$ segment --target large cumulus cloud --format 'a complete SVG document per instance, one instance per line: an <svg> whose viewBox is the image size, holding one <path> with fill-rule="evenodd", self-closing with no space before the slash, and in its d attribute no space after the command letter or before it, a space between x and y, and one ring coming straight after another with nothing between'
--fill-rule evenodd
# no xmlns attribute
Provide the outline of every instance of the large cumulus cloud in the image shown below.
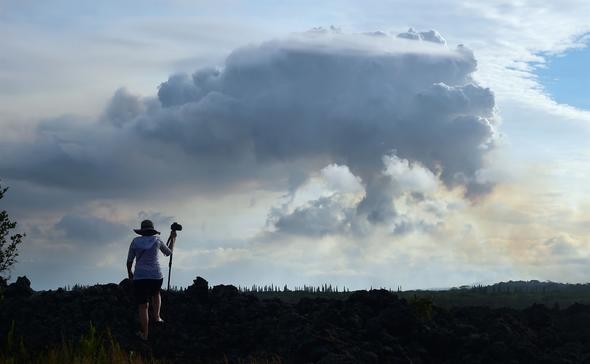
<svg viewBox="0 0 590 364"><path fill-rule="evenodd" d="M387 173L384 159L392 156L422 166L436 176L446 188L463 188L466 196L472 198L489 190L490 184L478 177L495 139L494 97L491 91L476 84L471 77L477 66L474 56L465 46L450 50L437 32L408 33L397 37L366 35L349 35L328 31L309 33L282 40L240 48L231 53L221 67L197 70L193 75L181 74L173 75L159 86L157 97L143 99L123 89L116 92L99 121L89 122L69 118L47 121L40 126L33 143L3 147L6 156L0 163L0 173L8 177L75 189L92 189L104 195L148 192L163 186L181 185L196 191L226 191L231 188L258 186L271 189L295 189L311 175L329 164L346 165L353 175L359 178L365 190L364 197L351 209L329 210L340 205L337 200L319 200L277 220L277 228L292 230L297 221L310 227L308 212L321 215L338 231L342 228L337 222L352 214L374 224L389 221L398 215L392 199L402 193L394 175ZM323 232L325 227L317 226L314 231Z"/></svg>

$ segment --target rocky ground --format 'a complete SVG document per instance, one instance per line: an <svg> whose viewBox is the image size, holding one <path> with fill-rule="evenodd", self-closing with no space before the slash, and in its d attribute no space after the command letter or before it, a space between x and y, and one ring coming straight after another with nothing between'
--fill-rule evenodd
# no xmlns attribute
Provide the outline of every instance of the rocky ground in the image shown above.
<svg viewBox="0 0 590 364"><path fill-rule="evenodd" d="M28 350L41 351L66 341L75 342L86 332L91 321L100 330L108 328L124 349L153 354L157 358L179 363L238 362L257 357L257 362L314 363L590 363L590 306L575 304L563 310L536 305L523 310L476 307L441 309L424 300L406 301L385 290L356 291L347 300L303 299L294 305L277 300L260 300L254 296L239 293L235 287L222 285L209 288L205 280L199 278L186 291L164 293L162 315L167 323L152 327L148 343L143 343L133 335L137 329L136 313L127 279L119 284L98 285L82 289L33 292L27 279L22 279L5 288L0 313L0 343L4 341L10 325L14 320L17 336L22 336Z"/></svg>

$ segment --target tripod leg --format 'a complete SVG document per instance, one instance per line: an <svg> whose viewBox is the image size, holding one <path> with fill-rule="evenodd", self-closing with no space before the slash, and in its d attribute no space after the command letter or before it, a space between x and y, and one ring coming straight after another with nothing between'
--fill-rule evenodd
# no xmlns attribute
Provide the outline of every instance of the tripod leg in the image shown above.
<svg viewBox="0 0 590 364"><path fill-rule="evenodd" d="M172 262L172 255L173 257L172 253L170 256L169 265L169 271L168 278L167 291L169 291L170 287L171 272Z"/></svg>

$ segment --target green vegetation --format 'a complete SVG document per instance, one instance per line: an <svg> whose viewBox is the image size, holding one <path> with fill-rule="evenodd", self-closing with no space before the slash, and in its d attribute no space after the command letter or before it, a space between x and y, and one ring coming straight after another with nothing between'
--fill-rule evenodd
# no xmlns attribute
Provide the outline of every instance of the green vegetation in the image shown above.
<svg viewBox="0 0 590 364"><path fill-rule="evenodd" d="M418 318L423 321L428 321L432 319L433 305L432 300L426 297L422 297L414 296L409 302L414 309Z"/></svg>
<svg viewBox="0 0 590 364"><path fill-rule="evenodd" d="M17 338L15 331L15 325L13 321L6 338L3 350L0 354L0 364L12 364L27 363L50 364L139 364L150 363L152 364L163 363L152 358L147 360L137 353L124 351L113 338L109 330L99 334L94 326L90 324L88 331L80 338L79 342L75 344L69 343L64 343L59 347L49 349L45 352L33 354L28 353L22 338Z"/></svg>
<svg viewBox="0 0 590 364"><path fill-rule="evenodd" d="M534 281L516 281L502 282L487 286L465 286L448 290L430 291L405 291L397 294L409 300L413 297L422 297L430 299L435 305L447 308L465 306L485 306L493 308L508 307L518 309L523 309L534 304L543 304L549 307L564 308L576 303L590 304L590 284L567 284L551 282Z"/></svg>
<svg viewBox="0 0 590 364"><path fill-rule="evenodd" d="M10 232L15 229L17 224L16 222L11 221L6 211L2 210L0 213L0 276L6 276L10 269L16 262L16 258L18 255L17 249L19 244L21 244L24 234ZM0 199L2 199L8 188L3 188L0 184Z"/></svg>
<svg viewBox="0 0 590 364"><path fill-rule="evenodd" d="M13 321L9 329L4 343L0 351L0 364L109 364L163 364L168 362L143 355L137 352L125 350L117 343L109 330L99 333L94 325L90 323L88 331L82 335L77 343L63 343L57 347L51 348L45 351L32 354L27 351L24 341L15 331L15 322ZM267 358L251 358L238 360L237 364L282 364L281 357L271 356ZM229 360L222 354L217 363L227 364ZM149 351L149 343L142 346Z"/></svg>
<svg viewBox="0 0 590 364"><path fill-rule="evenodd" d="M575 303L581 303L590 304L590 284L567 284L551 282L534 281L513 281L497 283L489 286L463 286L446 290L418 290L402 291L400 286L397 290L387 290L407 300L417 308L419 314L427 318L428 314L428 302L437 306L448 308L462 306L485 306L494 308L507 307L520 309L528 307L536 303L552 307L565 308ZM241 292L253 294L262 299L279 299L286 302L294 303L305 297L310 298L345 299L349 297L352 292L345 288L338 289L328 285L324 285L317 287L309 286L297 287L291 290L285 286L281 289L277 289L277 286L269 285L250 288L239 287Z"/></svg>
<svg viewBox="0 0 590 364"><path fill-rule="evenodd" d="M287 285L281 286L271 284L269 285L253 285L250 287L246 287L238 286L238 290L242 293L251 294L256 296L261 299L279 299L285 302L296 303L302 298L314 298L337 299L346 299L350 294L350 290L345 287L332 286L331 284L324 284L320 286L305 285L289 288Z"/></svg>

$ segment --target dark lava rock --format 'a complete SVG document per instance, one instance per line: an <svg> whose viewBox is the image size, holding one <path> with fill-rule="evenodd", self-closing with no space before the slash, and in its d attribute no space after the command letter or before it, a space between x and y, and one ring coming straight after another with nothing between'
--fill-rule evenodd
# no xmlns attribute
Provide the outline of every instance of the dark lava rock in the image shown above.
<svg viewBox="0 0 590 364"><path fill-rule="evenodd" d="M208 282L203 278L198 275L194 281L193 279L193 285L189 286L186 291L188 295L193 297L200 301L206 301L208 297L208 290L209 292Z"/></svg>
<svg viewBox="0 0 590 364"><path fill-rule="evenodd" d="M529 325L536 328L542 328L551 326L551 316L548 308L544 305L539 304L535 304L530 307L524 310L524 313Z"/></svg>
<svg viewBox="0 0 590 364"><path fill-rule="evenodd" d="M131 293L132 291L132 282L130 279L126 278L125 278L118 285L123 291Z"/></svg>
<svg viewBox="0 0 590 364"><path fill-rule="evenodd" d="M17 278L16 282L12 283L6 288L5 293L6 297L26 297L31 296L35 291L30 287L31 283L29 279L25 276Z"/></svg>
<svg viewBox="0 0 590 364"><path fill-rule="evenodd" d="M231 285L215 285L211 291L211 295L216 298L219 299L225 299L237 297L239 295L239 291L238 290L235 286Z"/></svg>
<svg viewBox="0 0 590 364"><path fill-rule="evenodd" d="M151 324L148 344L140 342L134 334L137 329L137 308L129 294L132 282L124 280L117 284L97 285L83 289L33 292L28 279L21 277L8 287L0 311L0 343L6 342L8 331L14 321L16 338L22 338L28 352L34 353L58 346L64 342L77 343L92 323L100 333L108 330L124 350L147 354L174 363L241 363L260 362L307 363L590 363L590 306L575 305L565 310L552 310L538 304L524 310L466 307L447 309L433 306L430 317L417 315L416 305L383 290L353 292L347 300L304 298L294 305L277 299L261 300L252 295L241 293L232 285L218 285L209 290L207 281L199 276L186 291L162 291L162 314L165 324Z"/></svg>

